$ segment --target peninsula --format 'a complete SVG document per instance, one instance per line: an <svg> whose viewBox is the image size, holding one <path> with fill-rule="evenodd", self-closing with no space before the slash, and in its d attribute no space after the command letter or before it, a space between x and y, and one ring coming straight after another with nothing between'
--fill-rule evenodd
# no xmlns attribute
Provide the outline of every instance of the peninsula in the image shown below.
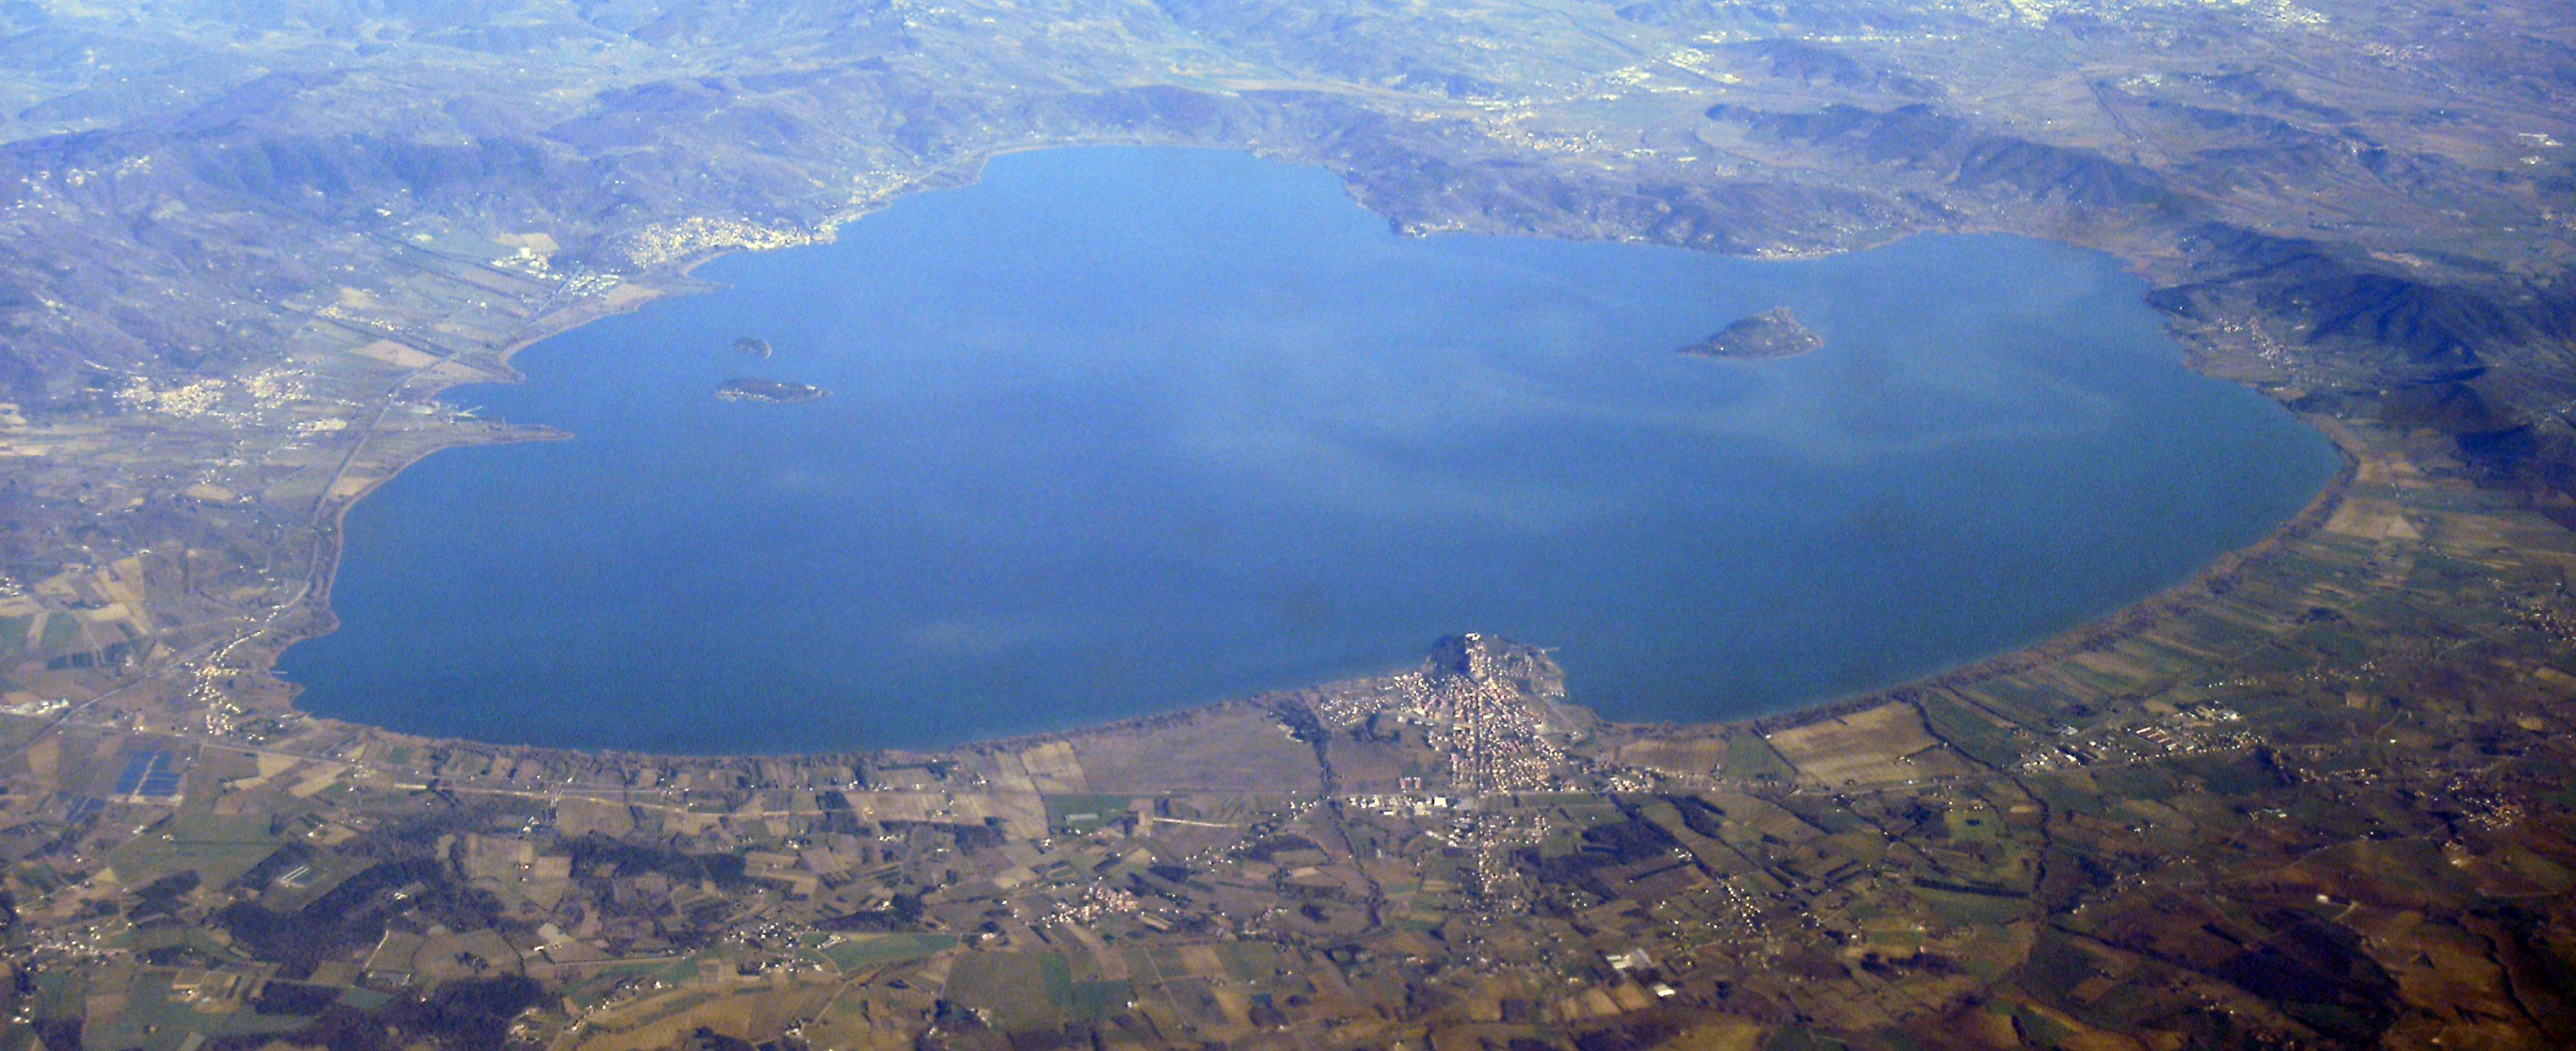
<svg viewBox="0 0 2576 1051"><path fill-rule="evenodd" d="M1755 360L1786 357L1815 351L1823 346L1823 340L1799 322L1785 304L1764 312L1737 320L1705 341L1683 348L1682 353L1740 360Z"/></svg>
<svg viewBox="0 0 2576 1051"><path fill-rule="evenodd" d="M714 393L717 398L728 401L752 401L776 404L792 404L813 400L824 396L829 392L816 386L798 383L746 377L736 377L725 381L717 387Z"/></svg>

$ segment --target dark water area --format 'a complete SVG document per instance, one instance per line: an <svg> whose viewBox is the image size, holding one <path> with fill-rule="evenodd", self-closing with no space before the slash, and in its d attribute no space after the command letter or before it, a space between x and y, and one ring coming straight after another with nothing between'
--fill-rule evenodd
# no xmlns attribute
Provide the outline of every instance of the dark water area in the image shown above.
<svg viewBox="0 0 2576 1051"><path fill-rule="evenodd" d="M1617 719L1711 720L1824 701L1986 656L2098 616L2181 578L2295 513L2337 467L2328 443L2255 394L2187 372L2131 279L2105 257L2021 238L1936 236L1824 260L1754 263L1655 247L1461 235L1400 239L1324 172L1216 150L1071 148L999 157L975 186L913 196L843 227L836 244L727 258L699 271L727 289L657 304L543 341L516 359L530 382L450 391L490 416L569 429L577 439L439 453L355 507L333 600L344 627L289 649L282 665L313 712L426 734L562 746L729 753L923 746L1094 723L1415 662L1437 635L1480 630L1557 648L1576 700ZM1785 304L1828 345L1795 358L1740 363L1675 354L1737 318ZM716 386L736 376L818 385L831 394L792 406L716 399Z"/></svg>

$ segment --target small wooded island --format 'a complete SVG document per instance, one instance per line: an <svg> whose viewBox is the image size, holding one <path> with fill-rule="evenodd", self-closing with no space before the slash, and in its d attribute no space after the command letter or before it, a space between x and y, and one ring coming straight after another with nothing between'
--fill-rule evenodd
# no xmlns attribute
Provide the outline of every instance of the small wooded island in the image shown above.
<svg viewBox="0 0 2576 1051"><path fill-rule="evenodd" d="M734 349L753 358L766 360L773 356L773 348L764 340L744 335L733 342Z"/></svg>
<svg viewBox="0 0 2576 1051"><path fill-rule="evenodd" d="M1787 306L1783 305L1762 313L1737 320L1703 342L1682 348L1683 353L1742 360L1779 358L1811 352L1823 347L1823 340L1796 320Z"/></svg>
<svg viewBox="0 0 2576 1051"><path fill-rule="evenodd" d="M797 383L756 378L736 377L719 384L714 393L717 398L729 401L755 401L776 404L788 404L809 401L823 396L829 392L819 387Z"/></svg>

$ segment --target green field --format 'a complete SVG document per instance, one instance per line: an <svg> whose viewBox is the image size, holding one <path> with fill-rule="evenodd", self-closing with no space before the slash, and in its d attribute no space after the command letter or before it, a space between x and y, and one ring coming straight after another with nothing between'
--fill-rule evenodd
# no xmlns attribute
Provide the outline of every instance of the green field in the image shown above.
<svg viewBox="0 0 2576 1051"><path fill-rule="evenodd" d="M960 957L946 987L949 999L992 1006L994 1026L1007 1032L1051 1028L1072 1021L1097 1021L1123 1009L1134 996L1130 981L1099 979L1086 960L1080 970L1062 953L985 952Z"/></svg>
<svg viewBox="0 0 2576 1051"><path fill-rule="evenodd" d="M196 870L205 886L218 887L227 884L278 850L287 840L269 833L270 821L266 815L218 815L190 810L175 817L164 829L129 840L108 855L108 863L126 880L137 885L180 870Z"/></svg>
<svg viewBox="0 0 2576 1051"><path fill-rule="evenodd" d="M1736 734L1728 739L1726 752L1720 767L1722 776L1740 779L1774 779L1784 781L1795 780L1796 772L1792 765L1757 734Z"/></svg>
<svg viewBox="0 0 2576 1051"><path fill-rule="evenodd" d="M1075 834L1088 833L1127 814L1133 797L1122 795L1096 794L1053 794L1040 796L1045 806L1048 827L1052 832Z"/></svg>
<svg viewBox="0 0 2576 1051"><path fill-rule="evenodd" d="M941 934L885 934L848 937L826 947L815 947L814 952L837 966L844 973L921 959L955 946L957 942L953 936Z"/></svg>
<svg viewBox="0 0 2576 1051"><path fill-rule="evenodd" d="M2008 768L2021 758L2024 750L2009 738L2003 730L1991 721L1945 698L1928 692L1920 700L1920 709L1933 733L1977 761L1999 768Z"/></svg>
<svg viewBox="0 0 2576 1051"><path fill-rule="evenodd" d="M80 630L79 620L70 614L54 613L48 615L36 647L39 656L49 656L61 651L77 648L74 644Z"/></svg>

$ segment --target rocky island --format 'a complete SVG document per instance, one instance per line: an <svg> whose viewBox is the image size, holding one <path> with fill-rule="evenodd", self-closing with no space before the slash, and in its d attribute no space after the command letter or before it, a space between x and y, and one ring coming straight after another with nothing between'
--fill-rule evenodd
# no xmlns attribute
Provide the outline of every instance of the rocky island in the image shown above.
<svg viewBox="0 0 2576 1051"><path fill-rule="evenodd" d="M823 396L829 392L819 387L797 383L745 377L737 377L728 380L718 386L714 393L717 398L728 401L755 401L776 404L790 404L809 401Z"/></svg>
<svg viewBox="0 0 2576 1051"><path fill-rule="evenodd" d="M771 345L764 340L744 335L733 342L734 349L753 358L765 360L773 356L774 351Z"/></svg>
<svg viewBox="0 0 2576 1051"><path fill-rule="evenodd" d="M1823 347L1823 340L1797 320L1786 305L1738 320L1703 342L1682 348L1682 353L1741 360L1756 360L1786 357L1811 352Z"/></svg>

